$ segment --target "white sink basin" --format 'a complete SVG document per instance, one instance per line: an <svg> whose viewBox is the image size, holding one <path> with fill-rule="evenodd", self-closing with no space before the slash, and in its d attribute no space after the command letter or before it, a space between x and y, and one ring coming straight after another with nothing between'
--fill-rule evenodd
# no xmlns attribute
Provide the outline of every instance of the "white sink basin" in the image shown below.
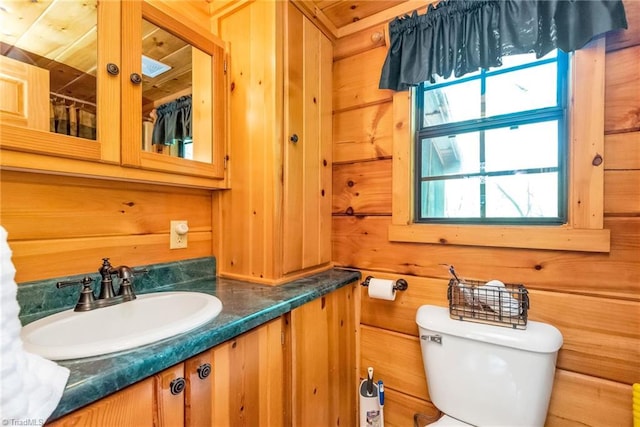
<svg viewBox="0 0 640 427"><path fill-rule="evenodd" d="M222 302L214 296L196 292L163 292L140 295L135 300L108 307L85 312L64 311L33 322L22 328L21 335L25 350L42 356L51 360L62 360L88 357L130 349L176 335L195 328L216 317L222 309Z"/></svg>

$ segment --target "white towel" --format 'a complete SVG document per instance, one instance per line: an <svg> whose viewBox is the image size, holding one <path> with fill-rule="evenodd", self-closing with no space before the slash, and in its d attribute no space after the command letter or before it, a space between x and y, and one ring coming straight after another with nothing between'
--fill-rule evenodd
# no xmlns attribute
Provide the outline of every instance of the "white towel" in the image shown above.
<svg viewBox="0 0 640 427"><path fill-rule="evenodd" d="M56 408L62 396L69 374L69 370L39 356L25 351L20 336L21 324L18 317L19 307L17 300L17 286L15 282L15 268L11 260L12 253L7 243L7 231L0 225L0 314L1 324L0 373L1 382L0 395L0 418L3 425L41 425Z"/></svg>

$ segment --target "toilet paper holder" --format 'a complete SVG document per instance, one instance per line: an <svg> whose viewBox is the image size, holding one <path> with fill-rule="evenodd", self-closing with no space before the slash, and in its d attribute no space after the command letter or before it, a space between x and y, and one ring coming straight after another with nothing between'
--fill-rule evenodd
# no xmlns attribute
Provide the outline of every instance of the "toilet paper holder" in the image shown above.
<svg viewBox="0 0 640 427"><path fill-rule="evenodd" d="M407 290L408 286L408 282L406 280L402 279L398 279L394 284L393 289L396 291L402 291ZM374 276L367 276L363 282L362 281L361 285L367 287L369 286L369 281L374 278L372 277Z"/></svg>

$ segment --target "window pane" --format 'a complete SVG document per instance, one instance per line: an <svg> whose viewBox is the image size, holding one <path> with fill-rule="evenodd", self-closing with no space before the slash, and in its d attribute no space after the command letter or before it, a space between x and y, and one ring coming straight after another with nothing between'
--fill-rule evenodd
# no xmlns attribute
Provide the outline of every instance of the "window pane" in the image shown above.
<svg viewBox="0 0 640 427"><path fill-rule="evenodd" d="M486 147L485 170L488 172L510 170L517 170L533 168L558 167L558 125L557 121L544 122L490 130L486 131Z"/></svg>
<svg viewBox="0 0 640 427"><path fill-rule="evenodd" d="M536 54L532 53L513 55L506 56L502 57L502 66L500 67L490 68L489 71L502 70L508 68L525 64L538 62L557 57L557 50L554 50L549 53L540 59L536 59Z"/></svg>
<svg viewBox="0 0 640 427"><path fill-rule="evenodd" d="M480 187L481 179L477 178L471 178L431 181L423 182L421 187L422 197L421 216L429 218L472 218L480 216Z"/></svg>
<svg viewBox="0 0 640 427"><path fill-rule="evenodd" d="M522 217L531 218L554 217L559 216L558 207L558 188L557 183L558 173L545 173L543 174L525 174L508 176L490 177L486 178L486 217L491 218L501 217L512 218L518 218Z"/></svg>
<svg viewBox="0 0 640 427"><path fill-rule="evenodd" d="M473 132L458 135L429 138L422 140L422 162L421 177L429 177L449 175L475 173L479 172L480 163L479 158L479 132Z"/></svg>
<svg viewBox="0 0 640 427"><path fill-rule="evenodd" d="M486 83L486 117L555 106L557 102L557 82L556 63L549 63L538 66L495 75L487 78Z"/></svg>
<svg viewBox="0 0 640 427"><path fill-rule="evenodd" d="M481 98L480 81L476 79L470 81L428 90L424 91L423 122L423 127L432 126L444 123L457 122L472 119L479 118L481 114Z"/></svg>

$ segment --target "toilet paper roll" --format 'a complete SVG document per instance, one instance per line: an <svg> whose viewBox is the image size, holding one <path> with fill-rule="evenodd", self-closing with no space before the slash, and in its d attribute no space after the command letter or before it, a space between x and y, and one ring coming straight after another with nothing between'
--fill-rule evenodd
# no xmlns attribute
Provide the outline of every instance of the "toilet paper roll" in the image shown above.
<svg viewBox="0 0 640 427"><path fill-rule="evenodd" d="M387 279L382 279L370 278L368 286L368 294L370 298L394 301L396 297L396 292L394 288L395 281Z"/></svg>

